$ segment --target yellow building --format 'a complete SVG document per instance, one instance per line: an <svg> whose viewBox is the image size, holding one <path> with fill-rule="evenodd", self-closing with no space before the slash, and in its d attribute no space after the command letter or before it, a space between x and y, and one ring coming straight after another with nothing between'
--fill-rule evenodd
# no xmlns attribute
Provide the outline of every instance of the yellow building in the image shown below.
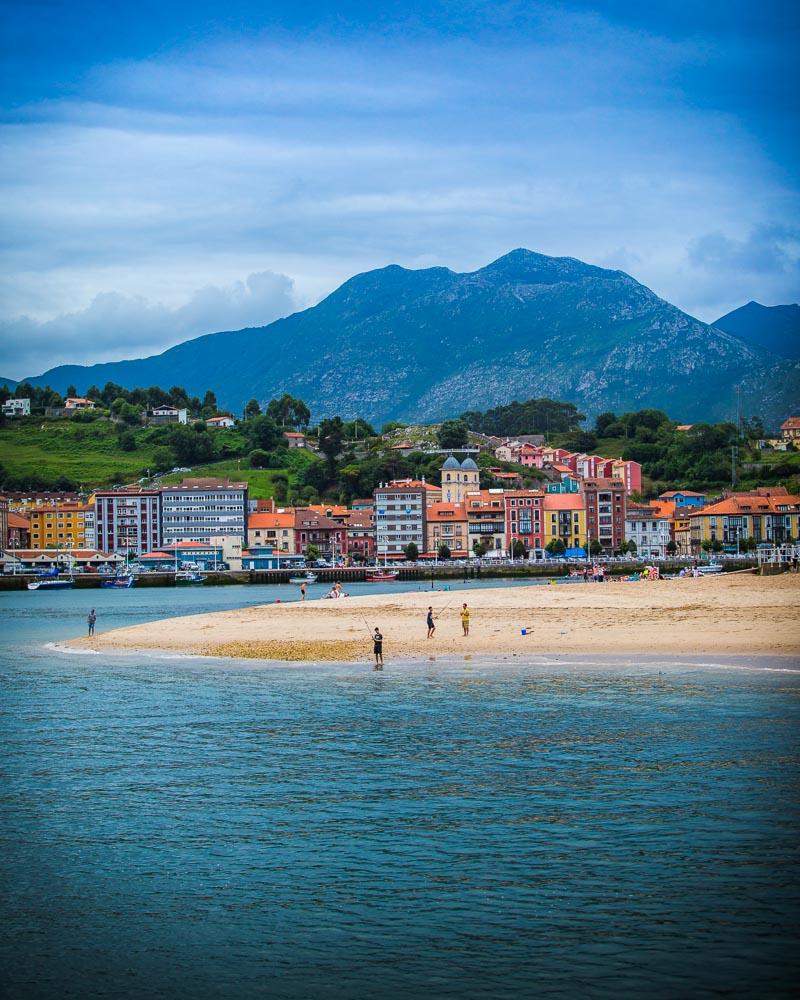
<svg viewBox="0 0 800 1000"><path fill-rule="evenodd" d="M34 549L59 548L73 548L80 549L94 547L93 508L90 504L70 503L56 505L30 508L27 515L30 519L30 546Z"/></svg>
<svg viewBox="0 0 800 1000"><path fill-rule="evenodd" d="M560 539L566 548L587 548L586 513L582 494L566 494L549 493L544 495L543 506L543 545L545 549L552 540Z"/></svg>
<svg viewBox="0 0 800 1000"><path fill-rule="evenodd" d="M479 490L480 469L471 457L467 457L463 462L459 462L452 454L446 460L441 468L441 476L442 502L450 504L463 504L467 493Z"/></svg>
<svg viewBox="0 0 800 1000"><path fill-rule="evenodd" d="M694 552L700 551L704 542L717 542L731 549L739 547L744 540L753 540L756 544L767 543L778 544L797 539L800 534L800 497L774 491L766 490L762 492L734 494L689 515L691 523L691 544Z"/></svg>

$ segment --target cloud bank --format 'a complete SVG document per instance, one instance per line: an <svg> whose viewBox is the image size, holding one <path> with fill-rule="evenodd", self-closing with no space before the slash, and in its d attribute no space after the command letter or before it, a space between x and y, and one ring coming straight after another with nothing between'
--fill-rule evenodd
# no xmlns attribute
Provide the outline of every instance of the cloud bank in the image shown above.
<svg viewBox="0 0 800 1000"><path fill-rule="evenodd" d="M797 17L732 1L674 14L620 1L599 13L589 4L409 4L379 23L356 4L325 21L288 5L231 4L229 18L200 0L190 7L165 10L161 30L142 17L116 27L100 7L79 3L47 31L19 5L20 38L29 15L32 44L11 51L1 167L0 317L3 339L1 370L10 376L32 374L39 351L58 361L106 360L153 352L192 335L266 321L320 298L353 273L392 263L471 270L517 246L623 268L687 311L709 321L752 298L771 304L798 298L797 83ZM94 33L80 32L90 12Z"/></svg>
<svg viewBox="0 0 800 1000"><path fill-rule="evenodd" d="M87 363L145 356L204 333L264 325L295 310L292 281L287 276L266 271L249 275L245 282L236 282L226 287L206 286L198 290L183 304L173 308L136 296L107 291L96 295L87 308L42 322L25 316L0 324L0 335L4 344L4 363L29 376L39 375L45 369L61 363Z"/></svg>

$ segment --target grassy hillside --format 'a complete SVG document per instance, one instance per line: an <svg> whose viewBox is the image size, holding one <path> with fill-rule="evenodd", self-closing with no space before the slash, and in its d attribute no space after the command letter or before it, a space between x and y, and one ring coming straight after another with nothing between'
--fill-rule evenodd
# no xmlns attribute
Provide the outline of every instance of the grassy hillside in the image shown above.
<svg viewBox="0 0 800 1000"><path fill-rule="evenodd" d="M191 475L227 478L232 481L247 481L250 497L256 499L267 498L275 494L274 480L275 476L286 476L291 486L297 485L302 470L314 459L310 452L299 449L289 453L289 468L275 469L251 469L245 459L230 459L198 466L192 469ZM159 478L162 484L178 483L190 473L171 473Z"/></svg>
<svg viewBox="0 0 800 1000"><path fill-rule="evenodd" d="M117 426L106 420L97 420L91 423L31 418L10 422L0 428L0 463L7 488L13 488L16 480L29 480L41 488L56 487L62 478L61 489L69 481L85 489L132 483L147 475L165 471L157 466L158 452L163 452L162 428L138 428L132 431L136 447L131 451L122 450ZM252 497L259 498L272 496L274 476L282 474L287 477L290 485L295 485L304 468L315 459L309 452L298 450L289 454L288 468L279 469L251 469L246 458L232 458L193 467L192 471L165 475L159 480L165 483L179 481L190 474L225 477L248 482ZM212 432L220 446L241 444L241 436L231 429Z"/></svg>
<svg viewBox="0 0 800 1000"><path fill-rule="evenodd" d="M154 468L154 445L148 441L146 429L134 432L137 450L126 452L119 447L119 437L114 425L107 421L80 424L65 420L43 420L33 419L13 422L0 428L0 462L11 478L37 476L49 484L62 476L86 487L109 485L116 482L127 482L139 478L148 467Z"/></svg>

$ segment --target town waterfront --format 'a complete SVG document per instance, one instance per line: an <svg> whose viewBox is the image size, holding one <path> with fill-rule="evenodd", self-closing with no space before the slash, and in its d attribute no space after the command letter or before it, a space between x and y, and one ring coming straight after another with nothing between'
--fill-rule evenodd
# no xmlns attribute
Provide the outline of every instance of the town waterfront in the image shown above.
<svg viewBox="0 0 800 1000"><path fill-rule="evenodd" d="M790 659L532 656L514 663L465 658L395 664L377 673L364 664L274 665L180 657L59 653L47 644L84 633L87 608L97 606L101 630L179 614L222 610L296 597L295 587L0 594L3 765L2 818L2 964L9 996L386 997L635 996L788 996L800 970L792 952L797 886L800 664ZM369 593L417 589L417 583L370 586Z"/></svg>

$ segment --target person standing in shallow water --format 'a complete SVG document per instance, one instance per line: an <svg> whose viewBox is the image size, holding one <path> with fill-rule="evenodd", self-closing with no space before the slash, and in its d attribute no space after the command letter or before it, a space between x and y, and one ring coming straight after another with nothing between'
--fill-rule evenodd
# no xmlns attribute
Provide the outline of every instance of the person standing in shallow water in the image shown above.
<svg viewBox="0 0 800 1000"><path fill-rule="evenodd" d="M373 648L375 659L376 668L383 667L383 655L382 650L383 636L378 627L375 627L373 635Z"/></svg>
<svg viewBox="0 0 800 1000"><path fill-rule="evenodd" d="M460 614L463 632L464 637L469 636L470 618L470 612L466 603L464 603Z"/></svg>
<svg viewBox="0 0 800 1000"><path fill-rule="evenodd" d="M305 582L300 585L300 589L301 601L305 601L306 597L306 584Z"/></svg>
<svg viewBox="0 0 800 1000"><path fill-rule="evenodd" d="M427 638L430 639L433 635L436 629L433 613L432 606L429 605L427 615Z"/></svg>
<svg viewBox="0 0 800 1000"><path fill-rule="evenodd" d="M88 634L91 638L95 633L95 627L97 618L95 609L93 607L87 617L88 630Z"/></svg>

